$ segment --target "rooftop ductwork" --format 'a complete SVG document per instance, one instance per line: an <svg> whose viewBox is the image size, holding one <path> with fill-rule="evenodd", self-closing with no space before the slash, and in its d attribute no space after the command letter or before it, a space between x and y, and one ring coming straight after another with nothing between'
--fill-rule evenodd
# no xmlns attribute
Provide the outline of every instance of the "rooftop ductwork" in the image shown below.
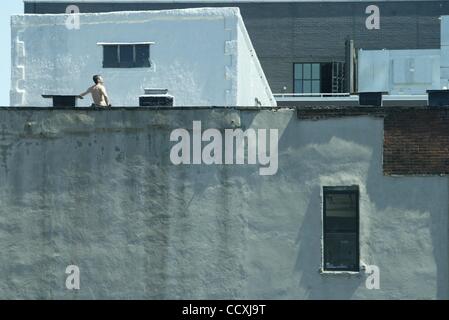
<svg viewBox="0 0 449 320"><path fill-rule="evenodd" d="M174 105L174 97L168 94L168 89L157 89L145 88L144 90L145 94L139 97L139 106L146 107L157 106L170 107Z"/></svg>

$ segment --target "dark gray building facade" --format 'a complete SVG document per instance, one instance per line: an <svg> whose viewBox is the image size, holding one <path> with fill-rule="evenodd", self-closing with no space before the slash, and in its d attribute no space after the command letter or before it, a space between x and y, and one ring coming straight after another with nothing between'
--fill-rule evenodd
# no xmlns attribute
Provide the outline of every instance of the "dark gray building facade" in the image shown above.
<svg viewBox="0 0 449 320"><path fill-rule="evenodd" d="M176 9L181 8L235 6L239 7L249 33L273 93L307 93L312 92L331 93L356 91L349 83L350 76L357 73L347 65L355 65L349 58L351 51L349 44L351 39L355 49L440 49L440 16L449 14L449 1L444 0L406 1L311 1L266 1L254 2L237 1L209 2L205 1L179 2L160 1L118 2L83 2L69 1L65 2L25 1L25 13L64 13L69 5L77 5L82 13L93 12ZM372 4L379 8L379 29L367 29L366 22L372 13L366 8Z"/></svg>

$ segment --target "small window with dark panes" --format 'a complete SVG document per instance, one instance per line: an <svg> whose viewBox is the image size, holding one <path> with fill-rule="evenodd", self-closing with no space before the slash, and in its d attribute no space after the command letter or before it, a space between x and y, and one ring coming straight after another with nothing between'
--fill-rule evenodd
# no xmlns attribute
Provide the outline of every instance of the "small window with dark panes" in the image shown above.
<svg viewBox="0 0 449 320"><path fill-rule="evenodd" d="M103 47L103 68L147 68L151 67L150 56L150 43L123 44L107 43L100 43Z"/></svg>
<svg viewBox="0 0 449 320"><path fill-rule="evenodd" d="M323 187L324 202L323 209L323 236L324 240L323 247L323 271L359 271L359 190L357 186L351 186L349 187Z"/></svg>

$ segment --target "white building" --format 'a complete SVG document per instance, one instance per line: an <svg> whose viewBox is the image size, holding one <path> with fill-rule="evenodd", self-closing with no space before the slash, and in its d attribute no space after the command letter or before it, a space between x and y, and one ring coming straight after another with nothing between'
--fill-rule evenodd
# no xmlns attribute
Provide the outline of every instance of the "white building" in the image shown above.
<svg viewBox="0 0 449 320"><path fill-rule="evenodd" d="M138 96L144 94L144 88L157 88L168 89L169 94L174 96L174 106L275 106L276 104L245 27L238 8L201 8L196 9L67 15L63 14L27 15L13 16L11 21L12 37L12 81L10 99L10 106L36 106L43 107L51 105L52 101L42 98L42 94L76 95L86 90L92 83L92 76L99 73L104 77L111 101L114 106L138 106ZM78 106L90 106L90 99L80 100Z"/></svg>

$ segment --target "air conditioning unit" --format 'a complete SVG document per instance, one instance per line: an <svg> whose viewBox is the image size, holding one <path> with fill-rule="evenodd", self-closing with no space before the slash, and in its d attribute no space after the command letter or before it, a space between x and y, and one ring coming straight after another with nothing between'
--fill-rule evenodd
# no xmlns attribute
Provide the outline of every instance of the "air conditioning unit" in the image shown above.
<svg viewBox="0 0 449 320"><path fill-rule="evenodd" d="M145 94L139 97L139 106L146 107L158 106L165 107L170 107L174 105L174 97L168 94L168 89L152 89L146 88L145 90L144 88Z"/></svg>

